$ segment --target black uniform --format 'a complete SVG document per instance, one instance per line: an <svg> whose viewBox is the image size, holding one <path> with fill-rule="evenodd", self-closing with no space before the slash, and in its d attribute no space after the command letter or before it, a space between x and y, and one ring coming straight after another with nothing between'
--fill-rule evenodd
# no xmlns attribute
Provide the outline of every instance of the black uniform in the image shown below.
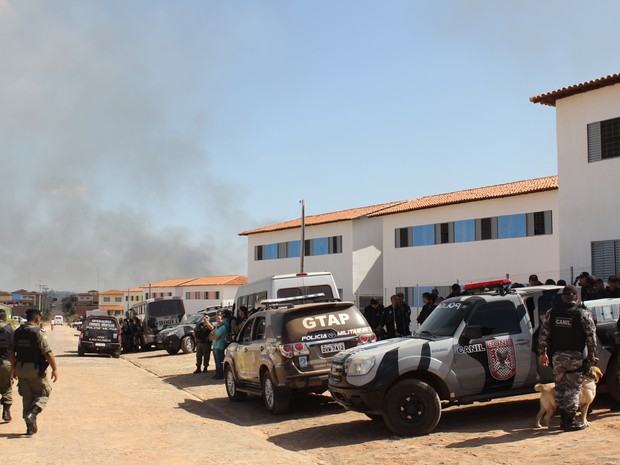
<svg viewBox="0 0 620 465"><path fill-rule="evenodd" d="M211 351L211 342L209 338L211 331L205 324L203 320L195 325L194 332L196 343L196 369L195 373L199 373L201 370L201 365L204 366L203 371L206 372L210 361Z"/></svg>

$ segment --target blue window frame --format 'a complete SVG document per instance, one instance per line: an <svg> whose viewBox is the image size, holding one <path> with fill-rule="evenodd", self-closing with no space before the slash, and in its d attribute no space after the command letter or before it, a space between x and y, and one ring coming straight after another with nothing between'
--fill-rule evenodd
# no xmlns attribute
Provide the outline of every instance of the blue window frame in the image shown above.
<svg viewBox="0 0 620 465"><path fill-rule="evenodd" d="M420 246L435 245L435 225L422 225L420 226L413 226L413 246Z"/></svg>
<svg viewBox="0 0 620 465"><path fill-rule="evenodd" d="M476 235L475 228L476 224L475 220L454 221L454 242L458 243L475 241Z"/></svg>
<svg viewBox="0 0 620 465"><path fill-rule="evenodd" d="M263 259L266 260L277 259L278 257L278 245L277 243L275 244L268 244L264 246L263 255Z"/></svg>
<svg viewBox="0 0 620 465"><path fill-rule="evenodd" d="M513 215L498 216L498 239L516 238L527 237L527 227L526 214L517 214Z"/></svg>

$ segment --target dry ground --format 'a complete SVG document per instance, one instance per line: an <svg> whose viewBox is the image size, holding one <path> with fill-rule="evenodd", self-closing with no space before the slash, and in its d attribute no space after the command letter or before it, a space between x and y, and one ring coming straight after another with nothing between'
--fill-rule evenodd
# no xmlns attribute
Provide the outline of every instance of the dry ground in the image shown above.
<svg viewBox="0 0 620 465"><path fill-rule="evenodd" d="M344 411L327 396L303 396L293 400L291 412L280 416L268 414L257 397L241 403L232 403L227 399L223 382L210 379L212 374L191 374L194 368L194 354L171 356L162 351L123 355L120 360L98 356L77 357L75 332L65 326L48 333L60 365L60 380L56 383L48 408L40 416L40 433L29 439L21 436L24 429L16 404L13 423L0 424L0 443L7 438L12 450L26 450L25 463L111 463L154 464L162 463L277 464L309 464L332 465L367 463L373 464L517 464L530 463L561 464L616 464L620 462L620 414L609 411L610 401L606 394L599 395L589 418L591 426L584 431L569 433L532 428L538 407L536 395L445 410L436 431L428 436L402 439L392 435L383 424L368 420L364 415Z"/></svg>

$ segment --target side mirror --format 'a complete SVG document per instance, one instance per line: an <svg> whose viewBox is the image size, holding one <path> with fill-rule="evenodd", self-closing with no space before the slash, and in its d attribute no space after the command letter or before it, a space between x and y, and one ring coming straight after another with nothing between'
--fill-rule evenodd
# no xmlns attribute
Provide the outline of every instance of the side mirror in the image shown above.
<svg viewBox="0 0 620 465"><path fill-rule="evenodd" d="M224 341L229 344L236 341L236 335L232 333L230 333L226 335Z"/></svg>
<svg viewBox="0 0 620 465"><path fill-rule="evenodd" d="M466 340L470 341L474 339L478 339L482 338L482 331L480 326L478 325L473 325L471 326L466 326L462 334L462 338L466 339Z"/></svg>

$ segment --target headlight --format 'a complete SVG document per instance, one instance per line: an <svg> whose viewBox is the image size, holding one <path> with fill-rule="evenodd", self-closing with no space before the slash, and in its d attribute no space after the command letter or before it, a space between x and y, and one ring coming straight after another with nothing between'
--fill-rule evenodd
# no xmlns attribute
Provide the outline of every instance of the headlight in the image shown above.
<svg viewBox="0 0 620 465"><path fill-rule="evenodd" d="M373 367L375 363L375 356L358 356L356 357L347 359L345 362L345 370L347 375L354 376L360 376L368 374Z"/></svg>

